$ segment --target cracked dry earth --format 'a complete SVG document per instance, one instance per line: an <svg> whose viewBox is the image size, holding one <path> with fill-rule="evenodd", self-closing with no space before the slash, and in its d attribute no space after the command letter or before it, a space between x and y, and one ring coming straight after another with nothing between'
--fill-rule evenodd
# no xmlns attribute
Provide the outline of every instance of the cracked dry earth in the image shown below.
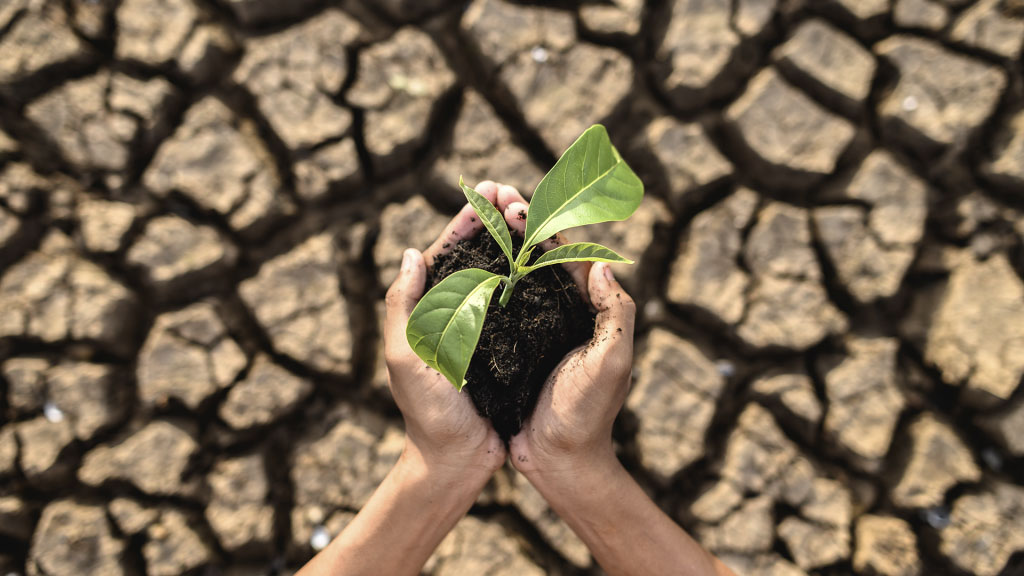
<svg viewBox="0 0 1024 576"><path fill-rule="evenodd" d="M522 5L500 0L295 0L7 0L0 10L0 573L47 575L289 574L350 521L398 456L402 445L401 419L388 398L380 341L383 296L406 246L426 247L462 202L456 178L499 180L529 191L577 133L601 120L648 186L648 196L629 222L594 226L575 236L615 247L639 263L616 271L639 303L635 382L615 431L619 455L663 509L741 574L1004 575L1024 572L1024 65L1024 5L1018 0L638 0ZM506 467L424 568L431 575L600 574L588 551L523 478Z"/></svg>

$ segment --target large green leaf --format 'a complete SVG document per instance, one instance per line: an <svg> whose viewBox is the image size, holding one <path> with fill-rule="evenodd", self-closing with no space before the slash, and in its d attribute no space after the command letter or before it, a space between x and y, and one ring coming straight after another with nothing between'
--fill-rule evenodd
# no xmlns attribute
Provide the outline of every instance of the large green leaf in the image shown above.
<svg viewBox="0 0 1024 576"><path fill-rule="evenodd" d="M524 272L528 273L541 267L572 262L587 261L625 263L632 265L633 261L623 257L612 250L598 244L585 242L581 242L560 246L542 254L533 264L525 268Z"/></svg>
<svg viewBox="0 0 1024 576"><path fill-rule="evenodd" d="M465 374L480 336L483 324L491 298L502 277L487 271L475 268L458 271L448 276L424 295L411 314L407 327L407 338L412 349L423 361L446 377L460 391L465 383Z"/></svg>
<svg viewBox="0 0 1024 576"><path fill-rule="evenodd" d="M486 228L495 239L507 257L510 263L514 262L513 248L511 236L504 218L494 205L478 192L464 184L462 177L460 176L459 184L463 191L468 201L472 206Z"/></svg>
<svg viewBox="0 0 1024 576"><path fill-rule="evenodd" d="M601 222L624 220L636 210L643 197L643 184L610 142L606 129L600 125L594 125L585 131L565 152L536 188L530 204L525 235L524 249L568 228Z"/></svg>

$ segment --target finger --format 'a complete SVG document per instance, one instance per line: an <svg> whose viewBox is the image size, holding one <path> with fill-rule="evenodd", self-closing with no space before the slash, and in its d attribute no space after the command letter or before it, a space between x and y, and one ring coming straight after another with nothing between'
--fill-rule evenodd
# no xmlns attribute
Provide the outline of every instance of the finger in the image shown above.
<svg viewBox="0 0 1024 576"><path fill-rule="evenodd" d="M606 367L613 370L624 370L627 375L631 366L636 307L634 301L615 279L610 267L607 263L597 263L592 266L589 278L589 288L591 300L597 311L594 336L593 357L609 362L617 363Z"/></svg>
<svg viewBox="0 0 1024 576"><path fill-rule="evenodd" d="M506 222L513 233L517 233L521 236L525 234L526 220L528 205L522 202L512 202L503 209L503 212ZM499 207L501 202L499 197Z"/></svg>
<svg viewBox="0 0 1024 576"><path fill-rule="evenodd" d="M515 187L500 184L496 186L498 191L497 200L497 206L500 211L504 212L510 204L518 202L518 203L527 204L525 199Z"/></svg>
<svg viewBox="0 0 1024 576"><path fill-rule="evenodd" d="M471 238L485 228L472 206L467 203L449 223L441 234L422 254L427 266L431 266L438 255L450 252L461 239ZM479 185L478 192L494 204L497 199L497 185L492 182L484 181Z"/></svg>
<svg viewBox="0 0 1024 576"><path fill-rule="evenodd" d="M388 290L386 296L386 314L384 328L385 354L394 357L411 351L406 338L406 325L412 312L425 291L426 267L423 256L419 251L409 248L404 253L399 274Z"/></svg>
<svg viewBox="0 0 1024 576"><path fill-rule="evenodd" d="M474 189L479 193L490 199L493 205L495 203L498 196L499 184L489 180L485 180L478 183Z"/></svg>

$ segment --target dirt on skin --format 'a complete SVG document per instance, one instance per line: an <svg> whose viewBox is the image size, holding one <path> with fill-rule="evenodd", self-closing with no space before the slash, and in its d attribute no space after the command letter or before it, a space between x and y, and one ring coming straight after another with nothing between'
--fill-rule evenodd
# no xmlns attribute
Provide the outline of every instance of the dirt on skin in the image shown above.
<svg viewBox="0 0 1024 576"><path fill-rule="evenodd" d="M478 345L467 371L464 391L468 392L480 414L490 419L499 436L506 442L519 431L532 412L546 379L568 352L590 340L594 332L595 314L586 303L569 273L560 266L549 266L535 271L518 282L507 306L502 308L498 303L502 288L497 288L491 301ZM428 285L432 287L452 273L469 268L479 268L504 275L509 273L508 260L490 234L484 232L471 239L462 240L447 254L437 257L429 272ZM514 253L518 253L523 238L513 237ZM531 257L531 263L543 252L538 248Z"/></svg>

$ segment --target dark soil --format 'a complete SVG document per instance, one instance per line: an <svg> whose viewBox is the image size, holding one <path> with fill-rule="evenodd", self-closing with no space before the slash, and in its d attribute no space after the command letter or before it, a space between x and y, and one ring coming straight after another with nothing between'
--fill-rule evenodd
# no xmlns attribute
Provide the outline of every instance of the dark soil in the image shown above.
<svg viewBox="0 0 1024 576"><path fill-rule="evenodd" d="M507 307L498 306L502 286L495 291L477 348L468 368L465 387L480 414L490 419L499 436L506 442L521 429L523 423L531 414L547 377L568 352L589 340L593 336L595 316L583 299L571 276L560 266L550 266L535 271L518 282ZM491 235L484 231L473 238L460 241L450 253L438 257L429 272L428 285L432 287L453 272L469 268L479 268L505 275L510 271L508 261ZM516 254L523 239L513 237ZM539 247L530 260L540 257Z"/></svg>

